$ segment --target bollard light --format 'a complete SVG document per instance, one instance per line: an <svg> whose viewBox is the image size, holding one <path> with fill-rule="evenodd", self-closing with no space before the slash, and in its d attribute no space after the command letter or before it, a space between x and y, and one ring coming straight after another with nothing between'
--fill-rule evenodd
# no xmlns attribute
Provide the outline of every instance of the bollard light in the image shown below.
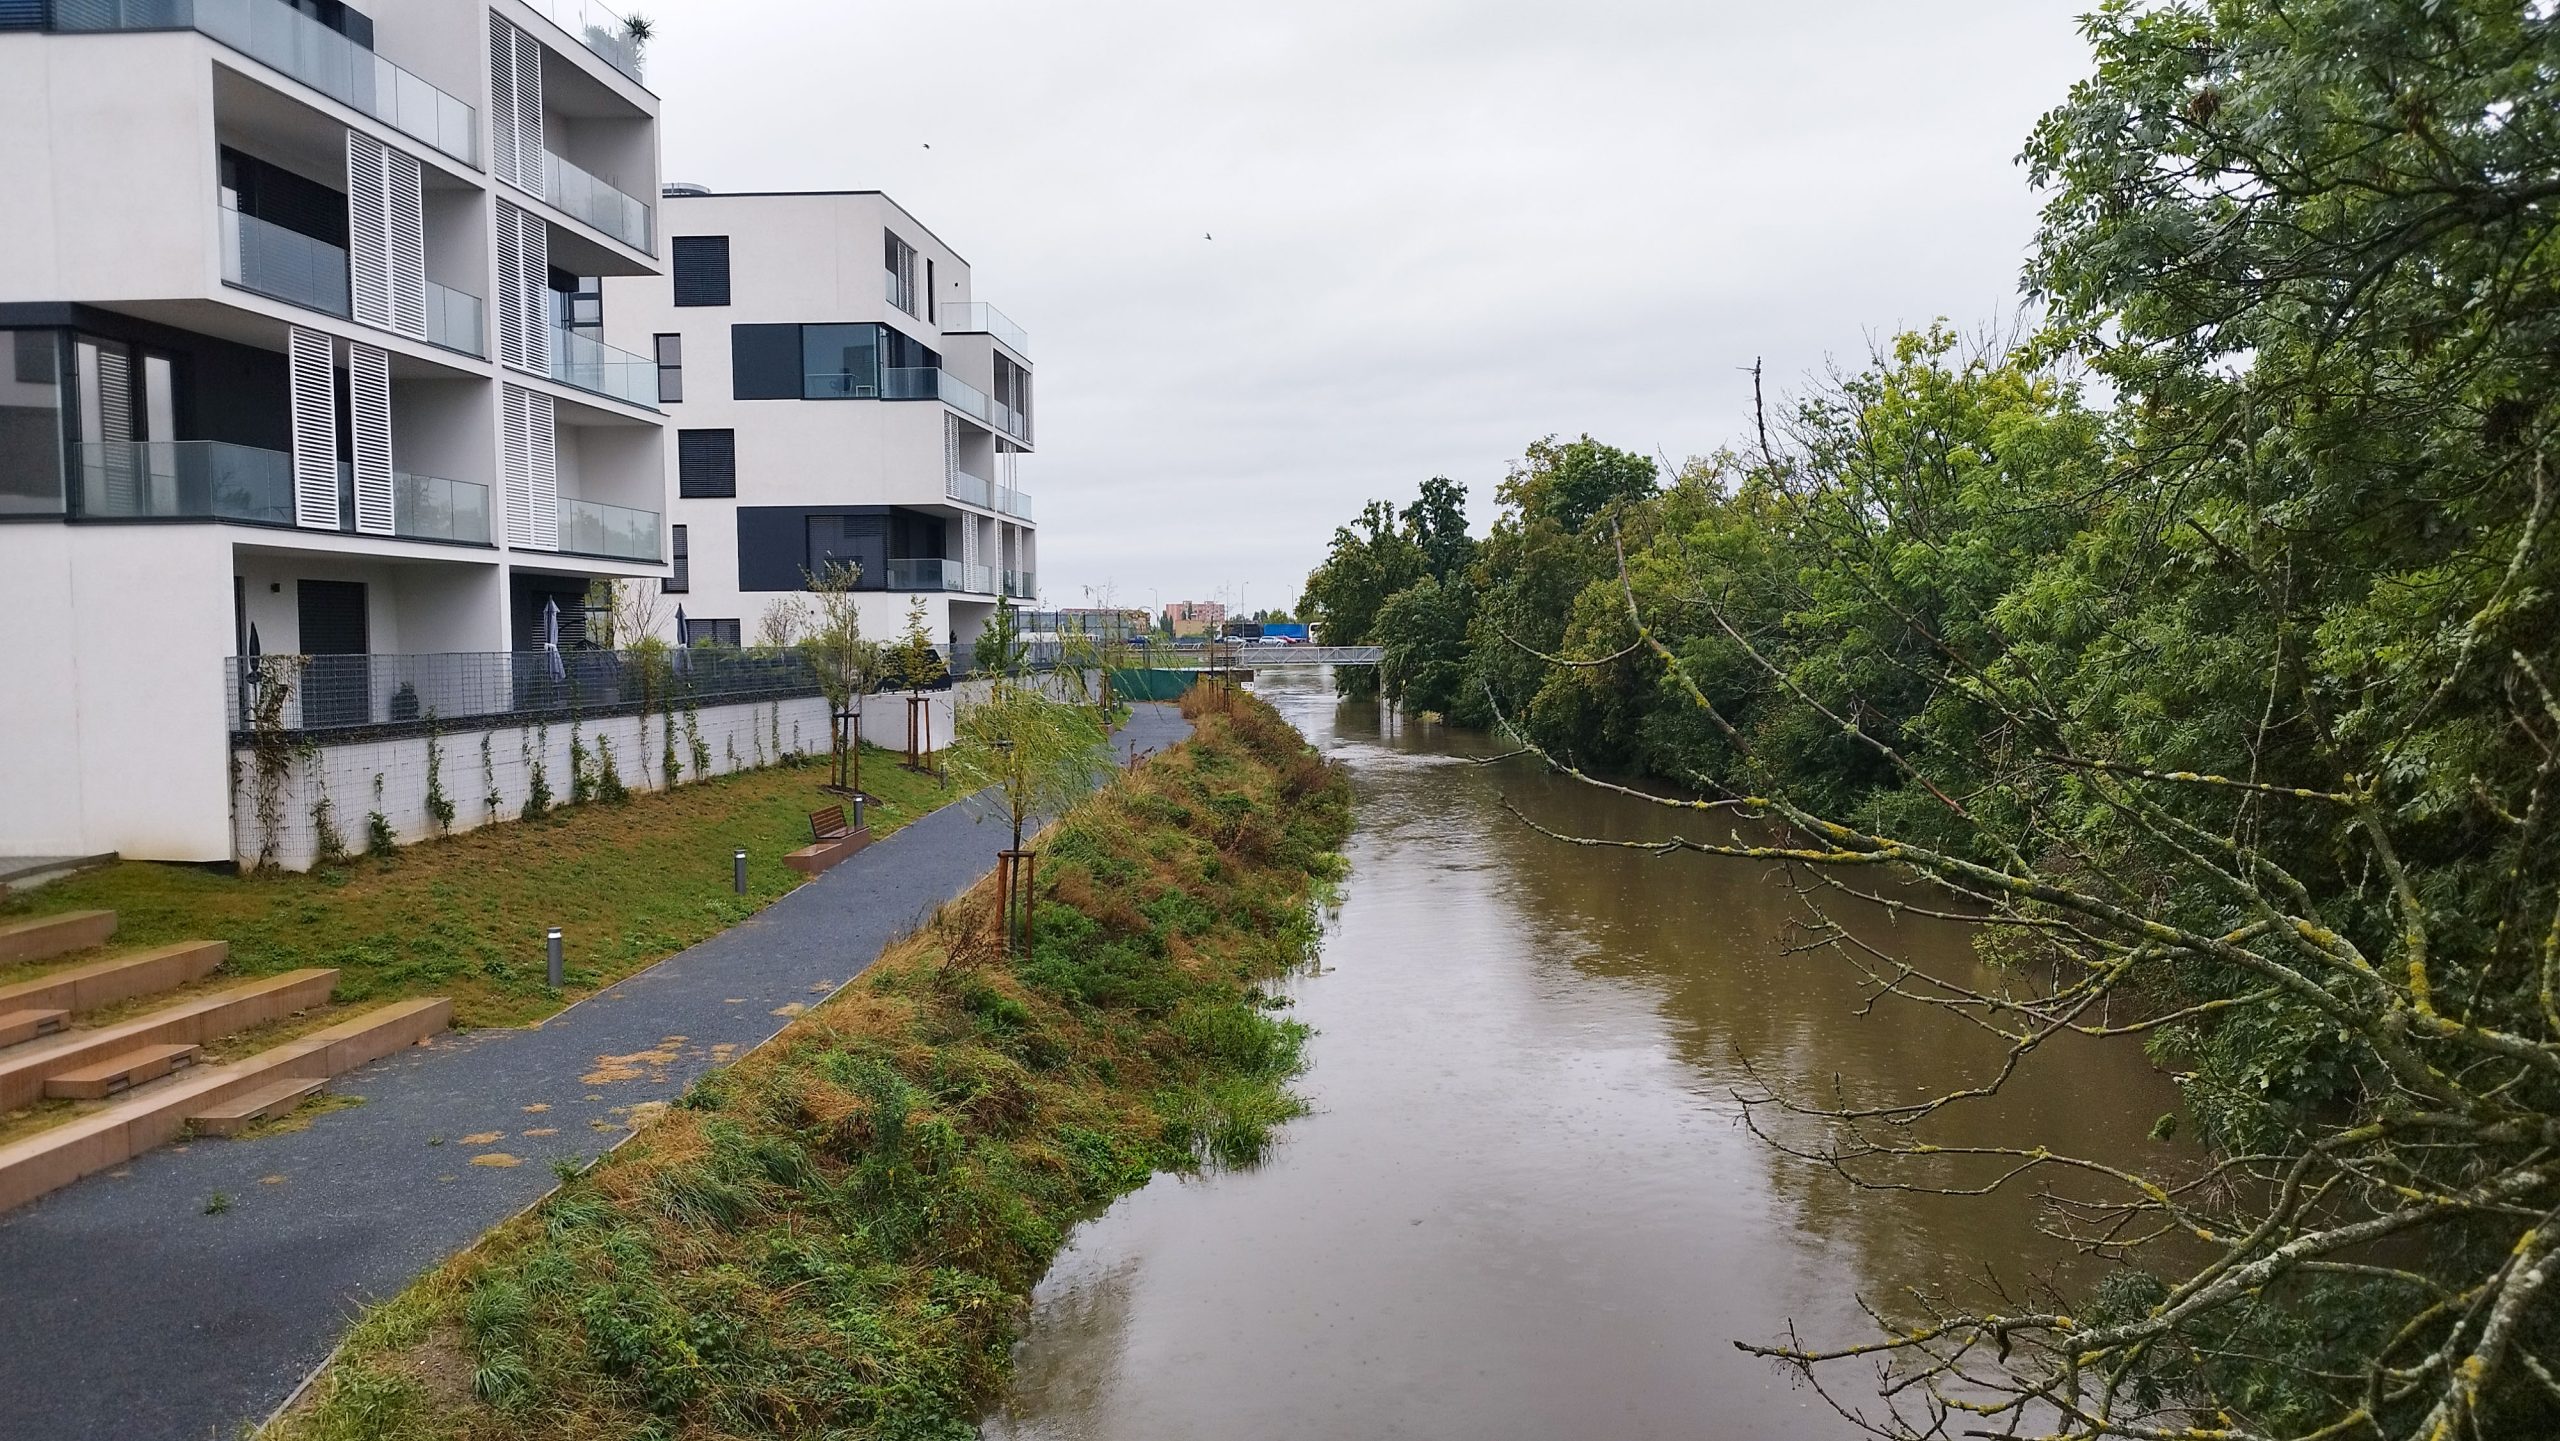
<svg viewBox="0 0 2560 1441"><path fill-rule="evenodd" d="M860 831L864 826L864 814L865 798L857 793L853 798L853 828Z"/></svg>
<svg viewBox="0 0 2560 1441"><path fill-rule="evenodd" d="M547 973L550 987L555 990L563 986L563 931L557 926L547 929Z"/></svg>
<svg viewBox="0 0 2560 1441"><path fill-rule="evenodd" d="M747 851L743 848L737 848L733 854L733 889L736 894L744 896L747 892Z"/></svg>

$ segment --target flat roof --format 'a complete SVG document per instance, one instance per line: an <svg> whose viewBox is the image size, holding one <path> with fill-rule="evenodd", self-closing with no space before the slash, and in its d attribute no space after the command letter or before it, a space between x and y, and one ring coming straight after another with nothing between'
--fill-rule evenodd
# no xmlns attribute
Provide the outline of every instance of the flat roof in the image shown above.
<svg viewBox="0 0 2560 1441"><path fill-rule="evenodd" d="M719 191L703 187L704 193L665 194L662 187L661 201L667 202L700 199L759 198L847 198L876 196L886 201L963 264L973 264L960 252L905 206L881 189L846 189Z"/></svg>

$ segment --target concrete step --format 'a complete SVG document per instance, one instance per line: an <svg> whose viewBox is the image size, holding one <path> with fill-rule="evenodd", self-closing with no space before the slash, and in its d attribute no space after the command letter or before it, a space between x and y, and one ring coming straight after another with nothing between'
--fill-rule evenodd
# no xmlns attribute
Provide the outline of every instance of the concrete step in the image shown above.
<svg viewBox="0 0 2560 1441"><path fill-rule="evenodd" d="M0 1211L6 1211L96 1171L109 1169L178 1136L191 1117L208 1113L287 1080L326 1079L449 1029L453 1012L450 1000L434 998L387 1005L232 1063L196 1067L186 1074L120 1099L101 1110L0 1147Z"/></svg>
<svg viewBox="0 0 2560 1441"><path fill-rule="evenodd" d="M159 1043L197 1045L325 1003L339 976L335 969L306 969L251 981L179 1002L114 1025L62 1032L0 1051L0 1112L22 1108L40 1097L48 1077L101 1061L143 1045Z"/></svg>
<svg viewBox="0 0 2560 1441"><path fill-rule="evenodd" d="M19 1008L0 1011L0 1047L9 1046L61 1031L67 1026L69 1012L58 1008Z"/></svg>
<svg viewBox="0 0 2560 1441"><path fill-rule="evenodd" d="M198 1045L178 1043L152 1043L77 1068L47 1076L43 1094L52 1099L104 1099L192 1064L202 1048Z"/></svg>
<svg viewBox="0 0 2560 1441"><path fill-rule="evenodd" d="M324 1087L325 1077L286 1077L209 1106L187 1117L187 1124L203 1135L222 1137L233 1136L262 1120L285 1114Z"/></svg>
<svg viewBox="0 0 2560 1441"><path fill-rule="evenodd" d="M227 958L228 944L218 941L184 941L74 966L0 988L0 1010L55 1007L74 1012L92 1010L129 999L170 990L213 973Z"/></svg>
<svg viewBox="0 0 2560 1441"><path fill-rule="evenodd" d="M40 960L102 944L113 935L118 921L113 911L91 910L69 912L0 924L0 964Z"/></svg>

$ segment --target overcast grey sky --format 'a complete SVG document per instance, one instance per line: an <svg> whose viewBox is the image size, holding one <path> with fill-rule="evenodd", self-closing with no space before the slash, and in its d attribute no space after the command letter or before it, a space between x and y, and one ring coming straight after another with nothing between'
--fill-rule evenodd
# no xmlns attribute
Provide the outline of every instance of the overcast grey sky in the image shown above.
<svg viewBox="0 0 2560 1441"><path fill-rule="evenodd" d="M1493 483L1533 437L1580 433L1676 460L1734 440L1748 423L1748 365L1760 355L1778 383L1864 356L1871 339L1943 315L1969 328L2009 318L2036 205L2014 160L2032 124L2087 67L2071 4L2024 0L1542 0L1302 0L1251 8L1166 0L781 4L768 0L630 0L656 22L650 81L664 100L665 174L722 189L883 188L972 262L975 292L1028 329L1038 378L1039 451L1022 469L1038 508L1043 599L1077 605L1108 585L1123 605L1189 598L1290 606L1333 529L1372 496L1405 500L1434 472L1466 482L1479 533L1494 519Z"/></svg>

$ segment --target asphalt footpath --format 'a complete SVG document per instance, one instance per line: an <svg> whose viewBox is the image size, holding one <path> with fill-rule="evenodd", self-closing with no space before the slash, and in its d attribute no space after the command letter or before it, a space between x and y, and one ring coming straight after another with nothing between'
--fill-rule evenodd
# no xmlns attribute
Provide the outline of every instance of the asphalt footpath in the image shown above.
<svg viewBox="0 0 2560 1441"><path fill-rule="evenodd" d="M765 1041L989 871L1006 838L987 796L923 817L733 927L530 1028L455 1032L335 1079L329 1089L363 1104L319 1114L305 1130L242 1141L207 1140L167 1146L0 1216L0 1438L233 1441L288 1397L366 1305L383 1300L555 1187L554 1162L585 1162L629 1133L635 1116L674 1099L697 1077ZM1115 742L1123 757L1175 745L1190 729L1170 705L1140 705Z"/></svg>

